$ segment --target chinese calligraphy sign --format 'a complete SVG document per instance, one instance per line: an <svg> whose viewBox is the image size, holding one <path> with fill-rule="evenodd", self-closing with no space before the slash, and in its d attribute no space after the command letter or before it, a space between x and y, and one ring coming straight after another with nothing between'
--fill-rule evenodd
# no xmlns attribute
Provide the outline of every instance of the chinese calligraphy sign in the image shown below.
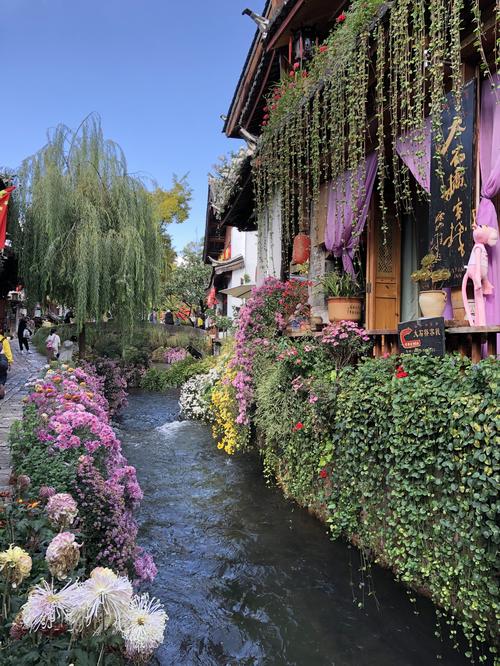
<svg viewBox="0 0 500 666"><path fill-rule="evenodd" d="M434 162L431 177L430 234L430 251L439 257L439 265L450 270L451 276L444 286L458 286L461 282L466 262L473 245L472 234L472 219L474 133L475 109L475 81L471 81L463 87L461 116L456 116L453 94L448 95L441 119L442 133L439 137L432 133L432 153Z"/></svg>

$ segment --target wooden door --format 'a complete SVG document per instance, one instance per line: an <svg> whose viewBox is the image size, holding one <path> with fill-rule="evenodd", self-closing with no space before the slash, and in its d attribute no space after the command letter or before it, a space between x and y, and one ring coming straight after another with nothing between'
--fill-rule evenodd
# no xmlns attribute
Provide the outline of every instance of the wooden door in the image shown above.
<svg viewBox="0 0 500 666"><path fill-rule="evenodd" d="M372 204L368 222L367 271L366 326L368 330L396 330L400 319L400 285L401 235L400 224L396 216L388 212L387 219L387 229L385 234L381 228L380 214L372 199Z"/></svg>

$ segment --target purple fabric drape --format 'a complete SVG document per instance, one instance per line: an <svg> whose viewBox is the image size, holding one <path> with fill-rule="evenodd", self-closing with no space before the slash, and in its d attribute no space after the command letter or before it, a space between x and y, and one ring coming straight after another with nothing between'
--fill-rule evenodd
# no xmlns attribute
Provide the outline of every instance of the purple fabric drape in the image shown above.
<svg viewBox="0 0 500 666"><path fill-rule="evenodd" d="M425 118L422 130L415 130L400 136L396 140L396 151L404 163L421 186L426 192L430 193L431 155L431 117Z"/></svg>
<svg viewBox="0 0 500 666"><path fill-rule="evenodd" d="M478 225L486 224L498 230L498 222L496 210L492 200L500 191L500 104L497 100L497 95L500 99L500 74L495 74L492 82L488 78L482 85L480 121L480 139L479 154L482 186L481 193L481 199L477 214L476 221ZM493 247L487 247L489 258L488 278L494 287L494 293L486 297L486 321L488 325L500 325L500 243Z"/></svg>
<svg viewBox="0 0 500 666"><path fill-rule="evenodd" d="M367 157L364 167L360 166L356 172L349 171L339 177L332 183L329 193L327 215L327 222L325 232L325 244L327 249L333 253L335 257L341 257L345 271L354 276L353 256L358 246L367 217L377 169L377 157L375 151ZM353 187L355 196L355 202L353 202Z"/></svg>

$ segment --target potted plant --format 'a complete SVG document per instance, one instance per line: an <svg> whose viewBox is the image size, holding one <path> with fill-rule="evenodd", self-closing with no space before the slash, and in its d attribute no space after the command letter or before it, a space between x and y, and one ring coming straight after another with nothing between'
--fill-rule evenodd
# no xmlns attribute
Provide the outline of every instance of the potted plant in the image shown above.
<svg viewBox="0 0 500 666"><path fill-rule="evenodd" d="M361 321L362 299L360 295L360 288L354 276L346 272L341 273L337 271L332 271L324 276L320 281L324 291L328 306L328 315L330 322L334 322L346 320L357 321Z"/></svg>
<svg viewBox="0 0 500 666"><path fill-rule="evenodd" d="M443 282L449 278L451 274L447 268L435 268L438 259L436 255L429 253L421 261L421 268L417 271L411 274L411 280L420 284L421 289L419 295L419 304L423 317L438 317L442 316L446 305L447 296L442 287Z"/></svg>

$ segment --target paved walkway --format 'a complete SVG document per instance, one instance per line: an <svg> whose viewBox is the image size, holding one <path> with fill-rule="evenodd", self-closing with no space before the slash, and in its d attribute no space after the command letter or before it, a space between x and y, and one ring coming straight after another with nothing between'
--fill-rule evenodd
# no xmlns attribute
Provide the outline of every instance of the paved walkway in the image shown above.
<svg viewBox="0 0 500 666"><path fill-rule="evenodd" d="M10 342L14 357L14 363L8 375L5 398L0 401L0 491L7 487L10 474L10 455L8 443L9 431L13 422L21 418L22 412L22 400L28 391L25 385L28 380L37 376L41 368L46 362L45 357L34 350L32 354L20 354L16 338Z"/></svg>

